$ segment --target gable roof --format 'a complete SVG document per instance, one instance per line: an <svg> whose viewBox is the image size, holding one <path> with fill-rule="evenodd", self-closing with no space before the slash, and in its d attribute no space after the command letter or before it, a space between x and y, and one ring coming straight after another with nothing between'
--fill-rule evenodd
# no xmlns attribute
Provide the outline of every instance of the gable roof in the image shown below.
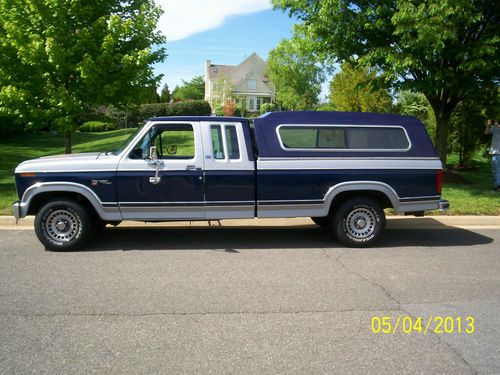
<svg viewBox="0 0 500 375"><path fill-rule="evenodd" d="M222 76L227 76L231 80L233 84L238 84L246 75L247 77L248 70L243 70L239 76L238 74L243 68L243 67L249 60L253 59L262 66L267 64L263 59L254 52L247 57L238 65L225 65L211 64L207 66L208 76L209 81L215 81ZM258 74L258 72L254 72L258 79L267 84L269 82L269 78L264 74Z"/></svg>

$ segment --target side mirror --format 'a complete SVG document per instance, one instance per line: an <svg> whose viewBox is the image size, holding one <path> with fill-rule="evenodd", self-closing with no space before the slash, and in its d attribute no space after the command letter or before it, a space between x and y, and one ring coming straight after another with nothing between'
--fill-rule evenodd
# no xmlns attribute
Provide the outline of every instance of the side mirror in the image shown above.
<svg viewBox="0 0 500 375"><path fill-rule="evenodd" d="M168 145L167 149L167 153L169 156L173 156L173 155L177 154L177 145Z"/></svg>
<svg viewBox="0 0 500 375"><path fill-rule="evenodd" d="M156 146L151 146L149 150L149 154L148 158L154 161L156 161L158 159Z"/></svg>

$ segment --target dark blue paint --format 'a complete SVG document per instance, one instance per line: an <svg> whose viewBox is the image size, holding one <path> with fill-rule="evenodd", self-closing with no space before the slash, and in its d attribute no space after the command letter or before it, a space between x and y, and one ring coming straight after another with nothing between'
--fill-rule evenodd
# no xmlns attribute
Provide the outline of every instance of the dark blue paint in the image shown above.
<svg viewBox="0 0 500 375"><path fill-rule="evenodd" d="M389 114L342 112L285 111L283 112L274 112L254 119L256 139L260 157L350 157L354 156L359 157L438 157L423 124L415 117ZM282 150L276 135L276 127L284 124L298 124L337 125L349 125L370 126L374 125L401 126L406 130L412 144L411 150L406 151L394 151L380 152L368 151L364 152L328 151L304 151Z"/></svg>
<svg viewBox="0 0 500 375"><path fill-rule="evenodd" d="M342 182L359 181L376 181L385 183L393 188L401 198L407 197L430 196L438 195L436 189L436 171L428 170L272 170L272 171L258 171L258 200L299 200L322 199L330 187Z"/></svg>
<svg viewBox="0 0 500 375"><path fill-rule="evenodd" d="M205 171L205 193L206 201L254 201L255 197L255 175L254 171L222 170L217 171Z"/></svg>
<svg viewBox="0 0 500 375"><path fill-rule="evenodd" d="M19 197L21 198L27 188L38 182L71 182L83 185L89 188L98 196L101 201L110 202L116 201L115 180L116 172L112 171L106 172L95 171L97 172L67 172L45 173L36 173L35 177L22 177L18 174L16 174L16 187ZM102 180L110 180L110 185L102 184L92 185L92 180Z"/></svg>
<svg viewBox="0 0 500 375"><path fill-rule="evenodd" d="M147 171L119 171L116 178L117 188L117 197L119 202L203 202L203 183L201 171L178 171L174 170L160 171L161 182L155 185L149 182L149 178L155 175L154 169Z"/></svg>

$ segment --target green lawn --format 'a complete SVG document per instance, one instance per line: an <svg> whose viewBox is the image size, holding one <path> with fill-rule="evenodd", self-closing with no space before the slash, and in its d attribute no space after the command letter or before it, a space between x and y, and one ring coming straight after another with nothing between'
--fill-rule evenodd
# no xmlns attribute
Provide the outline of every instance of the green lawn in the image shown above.
<svg viewBox="0 0 500 375"><path fill-rule="evenodd" d="M452 170L452 172L465 180L461 183L444 183L442 196L450 202L451 208L448 212L442 214L453 215L500 215L500 192L496 193L492 191L493 186L491 161L478 155L472 161L470 170ZM452 165L456 163L458 159L455 155L450 155L448 159L448 165Z"/></svg>
<svg viewBox="0 0 500 375"><path fill-rule="evenodd" d="M491 163L488 159L477 156L473 161L472 170L452 172L463 178L453 178L454 182L445 182L443 189L443 197L450 201L451 208L447 215L500 215L500 193L492 193ZM15 192L13 175L15 168L21 161L47 155L59 154L64 152L64 142L62 137L46 134L38 134L34 135L25 135L7 140L0 141L0 214L11 214L11 204L18 199ZM109 151L118 147L134 130L129 129L100 133L76 133L73 138L73 152ZM455 155L450 155L448 163L453 164L457 161ZM178 145L183 145L183 140L177 140ZM179 148L179 154L183 152Z"/></svg>

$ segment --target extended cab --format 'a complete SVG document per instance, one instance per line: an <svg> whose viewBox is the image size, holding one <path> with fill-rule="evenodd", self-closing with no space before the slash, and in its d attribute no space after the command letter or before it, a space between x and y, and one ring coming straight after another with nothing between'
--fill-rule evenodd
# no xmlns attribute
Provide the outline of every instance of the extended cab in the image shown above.
<svg viewBox="0 0 500 375"><path fill-rule="evenodd" d="M425 210L447 210L448 202L441 199L442 164L422 123L413 117L384 114L329 112L274 112L254 119L252 124L245 118L215 117L177 117L151 118L118 151L45 157L21 163L16 170L16 187L20 200L12 205L16 219L31 214L36 215L35 230L40 241L49 249L77 249L85 243L94 227L126 220L148 221L201 220L265 217L309 217L320 226L330 228L341 242L349 246L369 246L379 238L385 226L384 208L393 208L396 212L422 215Z"/></svg>

